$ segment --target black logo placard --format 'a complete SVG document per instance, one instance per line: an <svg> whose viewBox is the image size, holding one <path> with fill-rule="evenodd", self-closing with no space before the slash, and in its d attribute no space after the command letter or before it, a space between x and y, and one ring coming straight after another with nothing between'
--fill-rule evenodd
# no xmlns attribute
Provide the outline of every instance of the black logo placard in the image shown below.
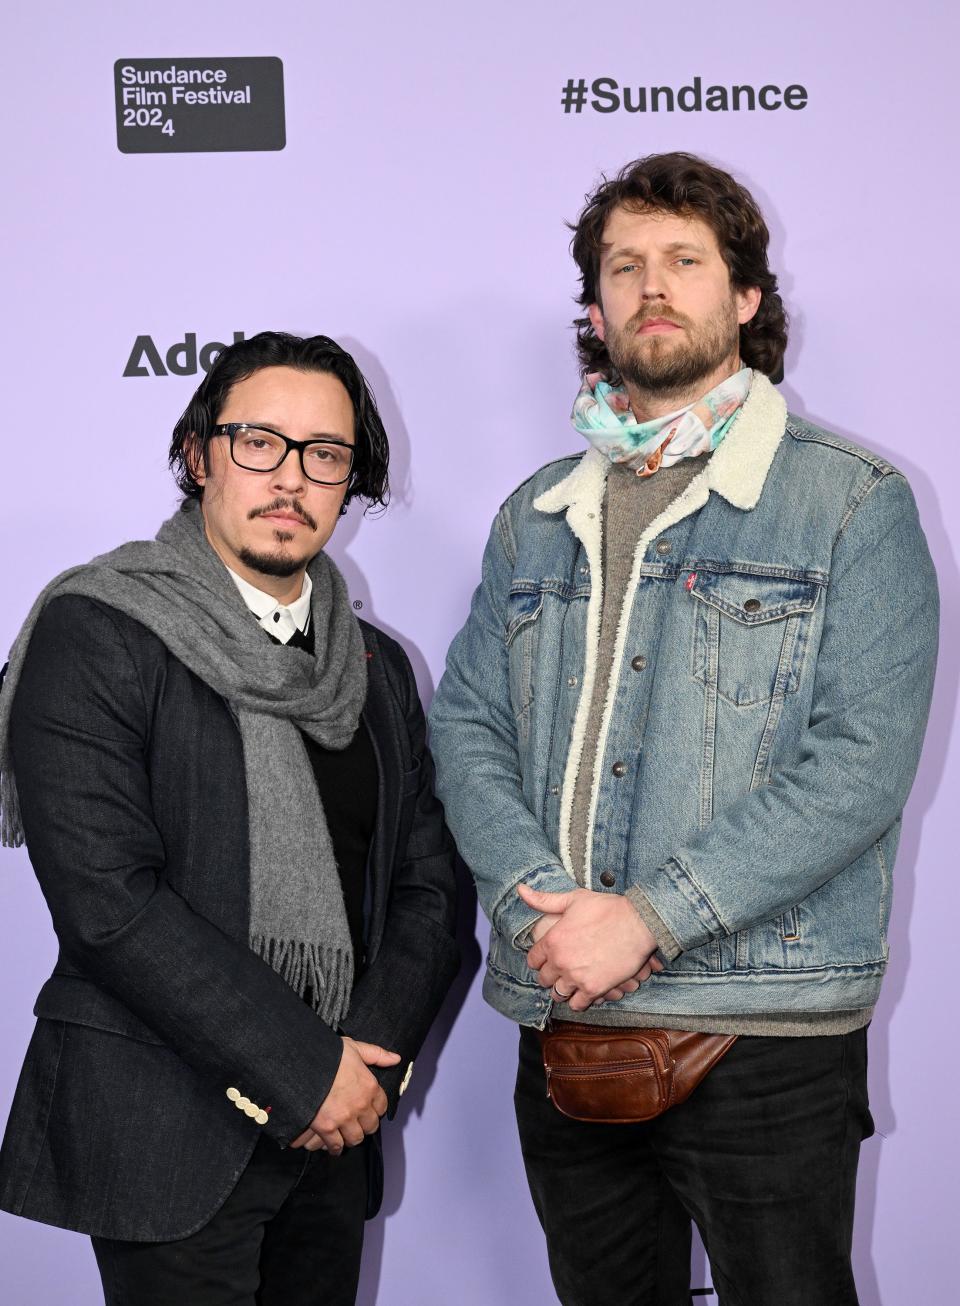
<svg viewBox="0 0 960 1306"><path fill-rule="evenodd" d="M125 153L161 153L282 150L286 143L282 60L275 57L227 57L223 58L129 58L116 60L114 72L118 150Z"/></svg>

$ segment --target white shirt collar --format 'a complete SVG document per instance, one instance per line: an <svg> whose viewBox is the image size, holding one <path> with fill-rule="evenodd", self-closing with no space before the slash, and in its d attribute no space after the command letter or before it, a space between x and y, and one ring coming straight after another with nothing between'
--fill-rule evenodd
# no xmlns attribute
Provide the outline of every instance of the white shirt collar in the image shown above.
<svg viewBox="0 0 960 1306"><path fill-rule="evenodd" d="M283 643L288 643L296 631L306 632L309 626L312 583L309 575L305 573L300 597L291 604L283 606L272 596L250 584L247 580L228 567L228 572L250 611L256 616L261 627Z"/></svg>

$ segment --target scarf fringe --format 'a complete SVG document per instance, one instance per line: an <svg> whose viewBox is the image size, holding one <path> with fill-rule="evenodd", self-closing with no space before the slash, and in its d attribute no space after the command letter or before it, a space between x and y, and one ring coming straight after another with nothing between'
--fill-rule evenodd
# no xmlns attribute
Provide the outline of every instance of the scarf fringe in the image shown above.
<svg viewBox="0 0 960 1306"><path fill-rule="evenodd" d="M12 848L21 846L24 842L24 835L17 791L14 776L8 765L0 773L0 846Z"/></svg>
<svg viewBox="0 0 960 1306"><path fill-rule="evenodd" d="M302 999L310 992L311 1005L324 1022L335 1029L348 1012L352 987L353 963L352 948L326 947L300 940L285 940L255 934L250 940L250 947L270 965Z"/></svg>

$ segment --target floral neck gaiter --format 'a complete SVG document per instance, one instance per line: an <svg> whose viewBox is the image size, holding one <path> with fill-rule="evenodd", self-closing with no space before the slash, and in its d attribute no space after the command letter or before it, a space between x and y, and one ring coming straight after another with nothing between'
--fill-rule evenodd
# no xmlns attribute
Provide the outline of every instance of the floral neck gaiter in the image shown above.
<svg viewBox="0 0 960 1306"><path fill-rule="evenodd" d="M668 467L685 458L697 457L718 448L749 392L753 376L752 368L742 368L696 402L673 413L641 423L634 419L625 387L612 387L599 373L588 374L574 404L571 419L576 430L614 463L628 465L641 477L653 475L661 466Z"/></svg>

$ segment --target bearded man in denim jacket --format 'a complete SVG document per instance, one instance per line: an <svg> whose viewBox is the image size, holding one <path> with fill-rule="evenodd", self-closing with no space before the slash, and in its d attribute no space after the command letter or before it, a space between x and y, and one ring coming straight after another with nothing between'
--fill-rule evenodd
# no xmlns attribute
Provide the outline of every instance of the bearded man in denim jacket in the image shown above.
<svg viewBox="0 0 960 1306"><path fill-rule="evenodd" d="M669 154L633 162L589 197L571 244L583 280L578 342L583 381L573 420L592 448L544 467L510 496L496 517L468 621L453 643L431 717L441 800L493 928L484 992L492 1006L522 1026L516 1108L529 1184L547 1240L554 1283L564 1306L678 1306L689 1301L689 1218L703 1235L721 1302L745 1306L846 1306L857 1301L850 1260L858 1145L872 1130L866 1087L866 1033L886 963L890 884L903 810L918 764L934 676L938 607L935 577L909 485L883 458L789 414L769 378L780 375L788 325L767 259L768 230L754 200L731 176L687 154ZM552 1019L739 1036L686 1102L643 1124L584 1123L560 1114L546 1095L537 1034Z"/></svg>

